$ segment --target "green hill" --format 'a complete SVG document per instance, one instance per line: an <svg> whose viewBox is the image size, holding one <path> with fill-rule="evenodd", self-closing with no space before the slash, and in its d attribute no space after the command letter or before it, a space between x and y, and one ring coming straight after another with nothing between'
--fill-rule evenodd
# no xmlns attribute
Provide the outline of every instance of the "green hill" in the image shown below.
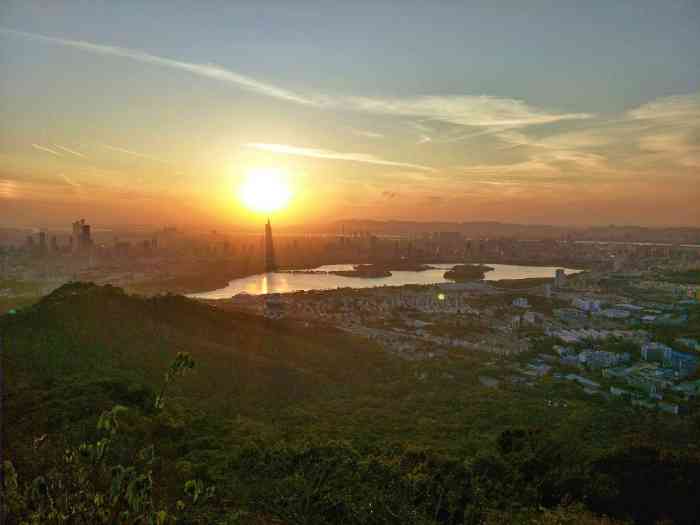
<svg viewBox="0 0 700 525"><path fill-rule="evenodd" d="M293 523L480 523L487 519L526 521L528 512L541 519L540 505L553 509L567 498L598 512L651 524L664 517L679 523L694 523L683 517L697 515L700 462L695 444L698 434L697 419L677 418L639 411L627 405L591 400L572 387L548 384L528 389L505 386L495 389L480 385L479 374L499 374L503 367L485 355L452 355L450 359L433 362L405 363L372 344L323 325L280 322L221 310L180 296L138 297L108 286L72 282L17 314L0 317L4 382L3 401L3 452L14 460L20 472L39 473L63 447L92 434L98 413L118 403L138 414L148 414L167 365L180 350L192 354L197 370L179 382L166 415L155 427L146 427L137 417L129 424L137 439L154 439L162 460L155 474L167 500L193 474L217 485L220 497L210 510L216 517L227 509L246 509L255 520L265 516ZM48 452L39 457L33 446L33 439L47 433ZM545 401L555 396L567 398L568 409L552 408ZM564 511L580 518L586 510Z"/></svg>
<svg viewBox="0 0 700 525"><path fill-rule="evenodd" d="M198 364L198 372L183 382L181 395L186 404L223 417L273 417L321 396L326 399L329 388L338 396L348 389L357 391L400 376L404 367L379 350L363 342L352 340L330 328L316 326L305 328L283 323L272 324L263 318L221 311L180 296L161 296L148 299L124 294L120 289L77 283L60 288L29 309L13 316L5 316L0 327L4 344L3 352L8 394L6 405L8 415L34 412L39 418L32 418L31 425L41 431L61 430L61 419L41 403L61 403L69 420L81 404L80 398L89 395L92 402L145 402L171 359L180 351L189 351Z"/></svg>

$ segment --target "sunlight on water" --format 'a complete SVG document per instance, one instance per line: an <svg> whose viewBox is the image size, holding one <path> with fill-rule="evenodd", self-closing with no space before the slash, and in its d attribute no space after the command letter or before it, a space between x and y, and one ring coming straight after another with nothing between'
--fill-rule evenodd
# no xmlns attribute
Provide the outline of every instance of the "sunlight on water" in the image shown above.
<svg viewBox="0 0 700 525"><path fill-rule="evenodd" d="M376 278L349 277L320 273L313 274L305 273L272 273L255 275L233 280L223 289L193 294L189 296L206 299L217 299L228 298L240 293L246 293L254 295L300 291L333 289L345 287L354 288L366 288L380 286L425 285L448 282L443 276L446 271L452 268L455 264L433 264L434 269L422 271L392 271L392 276ZM516 279L553 277L557 267L520 266L516 265L487 264L495 269L485 274L485 280ZM313 270L319 272L353 270L353 264L341 264L321 266ZM576 273L580 270L564 269L567 274Z"/></svg>

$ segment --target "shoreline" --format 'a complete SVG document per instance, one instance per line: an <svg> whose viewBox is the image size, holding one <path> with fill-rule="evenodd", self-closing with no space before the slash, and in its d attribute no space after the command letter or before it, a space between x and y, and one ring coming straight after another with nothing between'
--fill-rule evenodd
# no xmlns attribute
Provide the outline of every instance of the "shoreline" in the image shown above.
<svg viewBox="0 0 700 525"><path fill-rule="evenodd" d="M544 276L514 278L504 277L497 279L485 279L485 273L498 269L482 265L473 265L481 271L483 267L483 274L480 273L480 278L460 279L453 279L445 276L452 269L433 268L425 268L444 272L439 279L432 282L407 283L401 284L383 282L384 275L372 275L359 273L354 270L329 270L305 269L297 270L289 268L275 273L291 275L295 274L324 276L335 275L342 277L353 278L376 279L376 284L361 286L355 286L350 283L334 286L323 286L315 288L307 283L304 287L307 291L337 289L337 288L358 289L371 288L387 286L421 286L438 285L446 283L477 282L498 286L499 281L503 281L505 288L519 288L518 284L526 285L535 280L545 282L554 277ZM211 297L195 297L202 295L214 294L224 291L231 281L227 281L225 285L215 289L181 292L196 299L206 300ZM539 268L560 268L560 266L540 265L542 266L492 263L496 266L526 267ZM265 294L254 291L249 293L254 296L275 294L294 293L301 290L289 289L288 290L270 291ZM587 271L575 268L564 267L569 275L581 273ZM233 280L257 276L263 276L265 272L256 273L234 278ZM236 295L232 290L228 297ZM452 264L450 263L433 263L437 264ZM255 288L255 283L251 284Z"/></svg>

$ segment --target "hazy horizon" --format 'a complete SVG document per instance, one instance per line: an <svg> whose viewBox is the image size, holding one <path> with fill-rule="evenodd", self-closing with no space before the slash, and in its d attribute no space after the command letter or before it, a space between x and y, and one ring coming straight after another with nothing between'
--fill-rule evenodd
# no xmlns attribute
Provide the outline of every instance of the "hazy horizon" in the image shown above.
<svg viewBox="0 0 700 525"><path fill-rule="evenodd" d="M281 173L288 187L272 217L276 225L318 224L341 219L458 222L498 221L503 223L572 226L620 225L700 227L700 70L696 54L700 46L700 6L693 2L610 4L604 3L513 6L407 4L398 9L388 2L317 6L308 2L268 2L264 5L124 2L110 4L11 2L0 8L0 101L0 225L5 226L63 227L79 216L95 225L176 224L251 228L267 215L254 200L246 205L238 194L247 179Z"/></svg>

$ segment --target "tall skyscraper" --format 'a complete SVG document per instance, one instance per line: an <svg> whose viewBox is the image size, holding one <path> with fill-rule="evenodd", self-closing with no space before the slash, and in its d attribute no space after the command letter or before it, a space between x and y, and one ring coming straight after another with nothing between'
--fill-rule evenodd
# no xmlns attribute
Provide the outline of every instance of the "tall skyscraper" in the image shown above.
<svg viewBox="0 0 700 525"><path fill-rule="evenodd" d="M80 251L81 246L82 224L84 224L84 219L72 223L72 232L71 241L72 251L75 253Z"/></svg>
<svg viewBox="0 0 700 525"><path fill-rule="evenodd" d="M80 220L72 223L72 228L71 245L73 253L80 253L89 250L92 246L91 229L89 224L86 224L85 219Z"/></svg>
<svg viewBox="0 0 700 525"><path fill-rule="evenodd" d="M39 233L39 251L41 255L46 255L48 251L47 240L47 236L46 232L42 231L40 232Z"/></svg>
<svg viewBox="0 0 700 525"><path fill-rule="evenodd" d="M277 269L274 253L274 248L272 236L271 224L269 217L265 227L265 272L275 272Z"/></svg>

